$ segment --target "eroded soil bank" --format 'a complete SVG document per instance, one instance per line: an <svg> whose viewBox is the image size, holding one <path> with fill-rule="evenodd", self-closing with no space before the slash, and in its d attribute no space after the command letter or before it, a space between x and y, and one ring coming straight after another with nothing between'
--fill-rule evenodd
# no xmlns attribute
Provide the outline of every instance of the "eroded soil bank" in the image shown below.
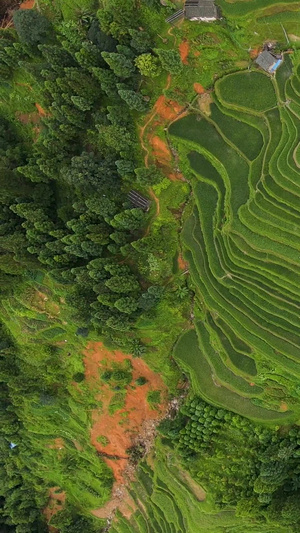
<svg viewBox="0 0 300 533"><path fill-rule="evenodd" d="M93 514L102 518L108 518L122 503L127 497L126 485L133 478L134 472L127 450L138 443L142 443L146 452L150 449L155 438L157 422L165 416L167 409L167 389L160 376L152 371L142 359L117 351L108 351L101 342L90 342L84 353L85 376L90 387L95 393L95 398L99 404L99 408L95 409L92 414L91 442L106 462L112 469L116 481L113 488L112 499L103 508L94 510ZM131 366L132 378L130 383L123 388L123 406L113 412L111 407L116 393L111 386L103 381L102 375L106 371L124 364ZM160 404L151 405L147 398L149 393L154 391L160 391ZM142 377L147 381L141 385L137 384L137 380Z"/></svg>

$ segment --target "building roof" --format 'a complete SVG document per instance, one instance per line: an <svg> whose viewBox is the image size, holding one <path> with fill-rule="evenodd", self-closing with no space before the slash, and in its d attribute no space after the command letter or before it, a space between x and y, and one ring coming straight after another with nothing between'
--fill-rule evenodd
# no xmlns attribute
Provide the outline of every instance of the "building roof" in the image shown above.
<svg viewBox="0 0 300 533"><path fill-rule="evenodd" d="M134 190L131 190L128 195L128 197L130 201L134 206L135 207L140 208L146 211L148 211L148 210L150 206L150 200L144 197L138 192Z"/></svg>
<svg viewBox="0 0 300 533"><path fill-rule="evenodd" d="M269 72L271 71L273 67L277 60L276 59L268 50L265 50L259 54L255 61L258 65L266 71Z"/></svg>
<svg viewBox="0 0 300 533"><path fill-rule="evenodd" d="M185 5L185 17L189 19L218 19L218 14L217 9L214 3L214 0L186 0Z"/></svg>

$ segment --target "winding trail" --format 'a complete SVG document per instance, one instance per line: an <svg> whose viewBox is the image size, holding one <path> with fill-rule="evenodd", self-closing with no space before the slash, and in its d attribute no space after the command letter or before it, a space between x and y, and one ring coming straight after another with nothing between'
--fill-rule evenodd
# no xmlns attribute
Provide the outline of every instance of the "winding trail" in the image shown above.
<svg viewBox="0 0 300 533"><path fill-rule="evenodd" d="M163 168L163 172L171 181L182 180L184 179L177 169L175 172L171 165L174 155L169 142L168 137L166 142L155 134L155 124L146 141L146 137L148 129L156 117L158 118L157 125L160 126L164 123L166 132L168 125L175 121L186 110L176 102L167 99L162 93L154 104L153 109L143 126L139 127L139 138L141 146L145 153L144 160L145 167L149 168L149 159L152 153L154 161ZM189 51L189 41L183 40L179 45L179 51L181 58L183 64L188 64L187 58ZM159 216L160 212L160 206L159 199L155 194L152 188L149 188L149 194L156 204L156 210L155 217ZM174 27L170 27L166 34L174 38L174 46L177 47L177 38L173 33ZM168 74L166 84L163 91L168 90L171 84L172 79L171 74ZM149 234L151 223L150 223L145 233L145 237Z"/></svg>
<svg viewBox="0 0 300 533"><path fill-rule="evenodd" d="M155 216L159 216L160 212L160 205L158 197L157 197L151 187L149 190L150 197L151 196L153 198L156 204L156 211ZM148 234L150 226L148 226L147 230L147 234Z"/></svg>
<svg viewBox="0 0 300 533"><path fill-rule="evenodd" d="M154 105L153 111L148 119L144 125L140 128L139 133L139 138L143 149L146 153L144 160L145 165L148 169L149 163L149 159L150 151L148 147L146 145L144 141L145 132L157 114L157 106L159 99L158 99L156 103ZM169 74L167 78L167 82L165 87L164 90L165 90L169 89L171 82L171 75Z"/></svg>
<svg viewBox="0 0 300 533"><path fill-rule="evenodd" d="M150 116L144 125L140 128L139 133L139 137L142 148L145 152L144 163L146 168L150 167L149 166L149 162L150 150L146 145L144 141L145 133L147 129L157 114L157 101L154 106L154 109ZM156 206L156 210L155 217L159 216L160 212L160 205L158 197L155 194L152 188L149 188L149 194L155 202ZM166 91L170 87L171 81L171 75L169 74L167 78L167 82L165 88ZM150 223L146 231L145 236L147 236L149 232L150 228Z"/></svg>

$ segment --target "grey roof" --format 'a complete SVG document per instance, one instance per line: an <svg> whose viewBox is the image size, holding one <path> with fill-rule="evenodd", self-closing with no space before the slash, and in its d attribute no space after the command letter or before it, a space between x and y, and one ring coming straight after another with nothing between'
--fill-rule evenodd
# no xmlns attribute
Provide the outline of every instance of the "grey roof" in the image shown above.
<svg viewBox="0 0 300 533"><path fill-rule="evenodd" d="M206 18L210 19L211 18L215 19L218 18L218 14L217 9L214 3L214 0L186 0L185 5L185 17L189 19L196 18Z"/></svg>
<svg viewBox="0 0 300 533"><path fill-rule="evenodd" d="M269 72L271 68L274 64L276 61L276 59L269 51L265 50L259 54L255 61L258 65L266 71Z"/></svg>

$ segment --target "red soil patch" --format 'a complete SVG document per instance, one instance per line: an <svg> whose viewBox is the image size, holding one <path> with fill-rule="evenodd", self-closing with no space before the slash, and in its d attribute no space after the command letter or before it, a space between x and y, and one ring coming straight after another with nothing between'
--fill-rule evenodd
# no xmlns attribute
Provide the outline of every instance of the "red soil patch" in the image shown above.
<svg viewBox="0 0 300 533"><path fill-rule="evenodd" d="M184 179L183 175L178 172L174 173L172 162L173 156L169 147L166 142L159 137L154 135L155 129L161 125L175 121L180 113L181 116L184 108L175 101L169 100L162 94L157 100L153 107L153 110L147 119L143 127L140 128L139 136L142 148L145 152L144 164L147 168L149 165L150 152L154 157L157 163L161 168L165 176L167 176L171 181L182 180ZM155 194L150 192L156 203L156 215L160 213L159 201ZM144 140L146 131L149 127L147 139L153 150L150 151ZM172 80L171 75L168 74L165 90L169 88ZM184 53L183 44L181 45L182 53ZM189 52L185 44L186 54ZM167 33L171 33L172 27ZM149 225L146 235L147 235L150 227Z"/></svg>
<svg viewBox="0 0 300 533"><path fill-rule="evenodd" d="M260 52L260 49L259 48L255 48L255 49L250 50L250 57L254 59L255 58L257 57Z"/></svg>
<svg viewBox="0 0 300 533"><path fill-rule="evenodd" d="M58 437L59 438L55 438L52 444L50 444L47 446L51 449L56 449L60 450L64 448L64 440L62 438Z"/></svg>
<svg viewBox="0 0 300 533"><path fill-rule="evenodd" d="M178 257L178 266L180 270L186 270L188 268L188 264L183 258L182 254L180 253Z"/></svg>
<svg viewBox="0 0 300 533"><path fill-rule="evenodd" d="M158 420L162 417L166 409L166 394L167 390L160 376L152 371L142 359L123 354L121 351L109 351L99 342L89 343L85 353L84 361L86 372L86 378L90 385L99 389L100 374L114 363L121 363L129 359L132 365L132 383L126 387L125 405L113 414L109 414L108 406L114 393L107 385L101 385L100 393L96 398L102 402L101 409L94 410L92 415L93 423L91 431L91 442L99 452L103 452L110 455L118 456L120 459L105 458L108 465L112 468L116 480L120 482L124 481L123 473L128 463L128 456L126 450L133 444L134 440L139 434L142 427L146 422ZM153 390L160 390L162 394L162 403L158 406L158 410L152 410L147 401L147 393ZM141 386L135 386L135 380L142 376L147 379L147 383ZM106 438L108 443L104 444L97 440L100 436Z"/></svg>
<svg viewBox="0 0 300 533"><path fill-rule="evenodd" d="M34 7L35 1L36 0L28 0L26 1L21 4L20 5L20 9L32 9Z"/></svg>
<svg viewBox="0 0 300 533"><path fill-rule="evenodd" d="M47 506L43 512L46 519L49 524L51 519L55 514L63 509L66 497L65 491L57 492L60 491L60 487L53 487L49 489L49 501ZM53 533L59 531L55 527L49 525L49 531Z"/></svg>
<svg viewBox="0 0 300 533"><path fill-rule="evenodd" d="M40 128L39 126L41 117L42 118L43 118L48 115L44 109L38 103L34 103L37 110L37 112L28 113L24 114L17 112L16 113L16 118L21 122L24 124L31 124L34 126L33 129L35 135L34 136L34 140L36 141L38 136L40 132ZM18 85L22 85L24 86L28 84L24 84L23 84L19 83ZM28 89L31 90L33 89L28 85Z"/></svg>
<svg viewBox="0 0 300 533"><path fill-rule="evenodd" d="M205 93L205 89L204 88L201 84L196 82L197 83L194 83L193 87L196 93L201 94Z"/></svg>
<svg viewBox="0 0 300 533"><path fill-rule="evenodd" d="M160 117L166 120L170 121L175 119L179 113L183 110L183 106L174 101L166 99L165 95L161 95L156 102L154 106L156 113L160 115Z"/></svg>
<svg viewBox="0 0 300 533"><path fill-rule="evenodd" d="M171 154L169 149L167 145L161 138L157 136L153 136L150 140L150 143L153 149L153 153L154 157L158 160L158 162L163 164L171 161Z"/></svg>
<svg viewBox="0 0 300 533"><path fill-rule="evenodd" d="M38 113L40 117L44 117L47 116L47 112L43 109L41 105L37 103L35 103L35 105L37 109Z"/></svg>
<svg viewBox="0 0 300 533"><path fill-rule="evenodd" d="M188 60L187 59L189 51L190 46L188 41L184 40L180 43L179 47L179 51L182 63L186 65L188 64Z"/></svg>
<svg viewBox="0 0 300 533"><path fill-rule="evenodd" d="M167 177L171 180L169 181L174 181L183 180L183 176L182 174L178 172L177 174L173 173L172 173L167 174Z"/></svg>
<svg viewBox="0 0 300 533"><path fill-rule="evenodd" d="M288 405L284 402L283 401L280 405L280 411L282 412L286 412L288 409Z"/></svg>
<svg viewBox="0 0 300 533"><path fill-rule="evenodd" d="M194 57L199 57L201 54L201 52L199 51L195 51L194 53Z"/></svg>
<svg viewBox="0 0 300 533"><path fill-rule="evenodd" d="M16 112L16 118L21 122L24 124L38 124L40 119L38 113L33 112L31 113L24 113Z"/></svg>

